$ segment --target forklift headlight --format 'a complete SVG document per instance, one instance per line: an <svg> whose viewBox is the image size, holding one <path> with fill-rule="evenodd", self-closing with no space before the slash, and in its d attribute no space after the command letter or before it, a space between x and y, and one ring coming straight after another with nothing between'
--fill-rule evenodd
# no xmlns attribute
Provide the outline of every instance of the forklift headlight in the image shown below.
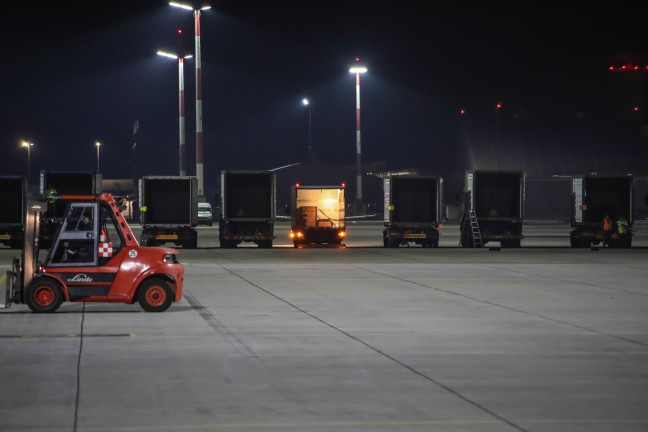
<svg viewBox="0 0 648 432"><path fill-rule="evenodd" d="M344 238L346 234L345 235L345 231L339 231L338 234L339 237Z"/></svg>
<svg viewBox="0 0 648 432"><path fill-rule="evenodd" d="M179 263L175 254L164 254L162 258L163 263L168 264L174 264Z"/></svg>

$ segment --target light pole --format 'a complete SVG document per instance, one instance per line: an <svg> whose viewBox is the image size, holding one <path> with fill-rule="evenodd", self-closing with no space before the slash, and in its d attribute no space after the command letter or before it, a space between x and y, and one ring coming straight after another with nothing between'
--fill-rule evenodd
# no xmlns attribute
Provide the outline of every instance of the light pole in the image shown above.
<svg viewBox="0 0 648 432"><path fill-rule="evenodd" d="M184 59L193 57L189 54L182 57L175 54L162 51L158 51L157 54L161 56L178 60L179 80L179 176L186 176L186 155L185 132L185 108L184 99L185 101L184 92L184 73L183 71Z"/></svg>
<svg viewBox="0 0 648 432"><path fill-rule="evenodd" d="M175 2L169 2L169 5L187 10L193 11L195 26L195 54L196 58L195 62L196 90L196 174L198 182L198 196L204 196L204 176L203 153L203 140L202 117L202 91L201 68L201 54L200 31L200 16L202 10L210 9L212 7L207 5L200 8L196 9L191 5Z"/></svg>
<svg viewBox="0 0 648 432"><path fill-rule="evenodd" d="M30 149L34 144L29 142L23 141L21 145L21 147L25 147L27 150L27 183L29 184L30 179L31 167Z"/></svg>
<svg viewBox="0 0 648 432"><path fill-rule="evenodd" d="M497 103L496 106L496 169L499 170L500 168L500 111L502 107L502 103Z"/></svg>
<svg viewBox="0 0 648 432"><path fill-rule="evenodd" d="M308 108L308 118L309 132L308 137L309 135L308 148L308 160L310 161L312 158L312 111L309 100L305 97L302 101L302 104Z"/></svg>
<svg viewBox="0 0 648 432"><path fill-rule="evenodd" d="M363 210L362 197L362 185L361 140L360 115L360 75L367 72L367 68L358 64L359 58L356 58L356 64L349 69L349 72L356 75L356 178L356 209L360 214Z"/></svg>
<svg viewBox="0 0 648 432"><path fill-rule="evenodd" d="M100 173L100 149L101 143L97 141L95 144L96 148L97 156L97 174Z"/></svg>

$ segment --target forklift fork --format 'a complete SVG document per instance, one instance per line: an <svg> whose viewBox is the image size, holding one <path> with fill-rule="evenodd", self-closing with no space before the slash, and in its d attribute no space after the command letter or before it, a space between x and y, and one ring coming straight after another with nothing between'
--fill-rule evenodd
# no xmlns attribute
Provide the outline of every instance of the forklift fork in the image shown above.
<svg viewBox="0 0 648 432"><path fill-rule="evenodd" d="M9 308L12 303L21 302L22 287L20 275L20 258L16 256L13 260L12 270L6 270L6 279L5 283L6 285L4 302L0 304L0 308Z"/></svg>

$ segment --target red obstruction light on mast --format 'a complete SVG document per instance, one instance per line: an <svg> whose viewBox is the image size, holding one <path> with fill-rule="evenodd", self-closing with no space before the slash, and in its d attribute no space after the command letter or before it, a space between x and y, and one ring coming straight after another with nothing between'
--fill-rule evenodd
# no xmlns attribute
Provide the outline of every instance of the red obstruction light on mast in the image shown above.
<svg viewBox="0 0 648 432"><path fill-rule="evenodd" d="M625 64L620 66L610 65L608 69L608 70L614 72L619 72L648 71L648 65L634 64Z"/></svg>

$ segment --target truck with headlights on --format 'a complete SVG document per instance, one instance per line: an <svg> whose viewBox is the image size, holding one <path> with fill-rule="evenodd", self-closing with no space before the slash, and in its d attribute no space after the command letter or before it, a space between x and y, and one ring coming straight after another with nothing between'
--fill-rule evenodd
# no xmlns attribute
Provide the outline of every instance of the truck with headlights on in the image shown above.
<svg viewBox="0 0 648 432"><path fill-rule="evenodd" d="M291 226L290 237L293 242L294 248L310 244L341 245L346 236L345 215L345 185L302 185L298 183L292 186L291 213Z"/></svg>

